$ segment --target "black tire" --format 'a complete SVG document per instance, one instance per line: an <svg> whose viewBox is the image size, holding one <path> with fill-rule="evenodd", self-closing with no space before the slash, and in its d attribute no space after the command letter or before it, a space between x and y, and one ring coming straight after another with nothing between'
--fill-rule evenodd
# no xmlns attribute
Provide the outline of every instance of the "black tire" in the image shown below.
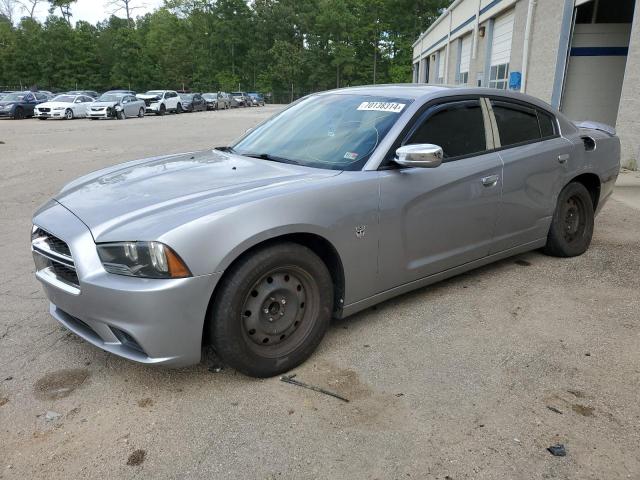
<svg viewBox="0 0 640 480"><path fill-rule="evenodd" d="M74 117L73 111L71 109L67 109L65 112L65 119L68 120L72 120Z"/></svg>
<svg viewBox="0 0 640 480"><path fill-rule="evenodd" d="M166 113L166 107L163 103L160 107L158 113L157 111L157 115L164 116Z"/></svg>
<svg viewBox="0 0 640 480"><path fill-rule="evenodd" d="M126 114L124 110L121 110L116 112L116 119L119 120L125 120L126 118Z"/></svg>
<svg viewBox="0 0 640 480"><path fill-rule="evenodd" d="M179 103L178 102L175 113L178 114L182 113L183 112L182 105Z"/></svg>
<svg viewBox="0 0 640 480"><path fill-rule="evenodd" d="M255 377L271 377L290 370L305 361L319 345L330 324L333 301L333 285L328 269L320 258L308 248L294 243L282 243L259 249L241 259L228 270L221 282L214 297L208 324L208 338L217 354L223 362L242 373Z"/></svg>
<svg viewBox="0 0 640 480"><path fill-rule="evenodd" d="M143 118L145 115L145 108L143 107L141 107L139 111L138 117L141 118Z"/></svg>
<svg viewBox="0 0 640 480"><path fill-rule="evenodd" d="M594 210L592 197L583 184L576 182L571 182L559 194L557 202L544 251L548 255L559 257L570 257L582 255L589 247L592 238L594 226Z"/></svg>
<svg viewBox="0 0 640 480"><path fill-rule="evenodd" d="M15 109L13 117L14 120L21 120L25 118L25 113L23 109L19 107Z"/></svg>

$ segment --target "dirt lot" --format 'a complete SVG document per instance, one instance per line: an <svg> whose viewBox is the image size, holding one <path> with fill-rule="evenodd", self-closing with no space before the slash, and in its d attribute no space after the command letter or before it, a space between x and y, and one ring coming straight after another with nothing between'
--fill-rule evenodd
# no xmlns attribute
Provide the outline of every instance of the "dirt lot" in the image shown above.
<svg viewBox="0 0 640 480"><path fill-rule="evenodd" d="M578 259L553 259L536 252L510 259L389 301L345 321L336 322L317 353L296 371L299 379L337 391L352 400L348 403L272 379L253 380L226 369L216 373L206 363L180 371L145 367L106 354L65 331L47 313L48 304L34 275L29 248L30 217L35 208L67 182L80 174L126 160L224 144L275 111L275 107L115 121L0 121L0 239L3 267L0 279L0 479L62 478L387 479L640 479L640 214L634 206L633 192L625 186L625 198L611 200L597 220L594 242L588 253ZM567 457L553 457L545 448L560 442L566 445ZM629 184L640 185L640 174L625 174Z"/></svg>

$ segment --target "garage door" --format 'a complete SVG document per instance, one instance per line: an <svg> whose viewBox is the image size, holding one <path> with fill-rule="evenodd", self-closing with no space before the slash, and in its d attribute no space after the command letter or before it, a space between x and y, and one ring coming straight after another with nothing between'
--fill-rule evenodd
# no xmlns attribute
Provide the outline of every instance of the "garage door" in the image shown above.
<svg viewBox="0 0 640 480"><path fill-rule="evenodd" d="M438 52L437 80L437 83L444 83L445 69L445 55L446 49L443 49Z"/></svg>
<svg viewBox="0 0 640 480"><path fill-rule="evenodd" d="M459 83L464 84L468 84L468 75L470 67L471 51L472 39L472 35L466 35L462 40L460 50L459 79Z"/></svg>
<svg viewBox="0 0 640 480"><path fill-rule="evenodd" d="M489 86L493 88L499 88L506 89L508 84L508 78L514 19L514 10L511 11L497 18L494 24L491 52L491 62L490 81Z"/></svg>

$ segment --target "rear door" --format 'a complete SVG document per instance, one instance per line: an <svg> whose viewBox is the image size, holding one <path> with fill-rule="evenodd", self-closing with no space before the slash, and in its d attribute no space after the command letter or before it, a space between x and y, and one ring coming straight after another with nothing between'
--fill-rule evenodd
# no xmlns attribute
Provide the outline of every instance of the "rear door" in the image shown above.
<svg viewBox="0 0 640 480"><path fill-rule="evenodd" d="M495 234L495 238L491 253L497 252L534 242L546 238L558 195L563 185L572 146L569 141L561 137L556 119L547 111L526 103L505 98L490 98L492 122L494 126L494 134L497 150L504 164L503 199Z"/></svg>
<svg viewBox="0 0 640 480"><path fill-rule="evenodd" d="M429 143L443 147L444 162L437 168L399 168L381 172L381 203L380 272L386 289L412 281L485 257L489 253L501 197L502 177L502 164L498 153L489 151L494 147L485 104L476 98L441 103L430 107L421 115L401 144Z"/></svg>

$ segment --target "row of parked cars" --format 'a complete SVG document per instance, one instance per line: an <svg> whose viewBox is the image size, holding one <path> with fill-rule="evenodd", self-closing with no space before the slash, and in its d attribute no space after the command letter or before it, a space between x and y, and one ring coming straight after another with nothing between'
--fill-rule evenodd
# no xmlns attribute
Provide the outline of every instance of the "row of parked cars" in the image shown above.
<svg viewBox="0 0 640 480"><path fill-rule="evenodd" d="M111 90L100 95L93 91L72 91L57 95L44 91L0 92L0 117L9 117L15 119L34 117L44 120L51 118L67 119L80 118L100 119L105 118L125 119L129 117L141 117L148 113L159 115L210 110L221 110L237 107L264 106L265 102L262 94L241 92L194 93L179 92L171 90L152 90L142 94L127 90Z"/></svg>

